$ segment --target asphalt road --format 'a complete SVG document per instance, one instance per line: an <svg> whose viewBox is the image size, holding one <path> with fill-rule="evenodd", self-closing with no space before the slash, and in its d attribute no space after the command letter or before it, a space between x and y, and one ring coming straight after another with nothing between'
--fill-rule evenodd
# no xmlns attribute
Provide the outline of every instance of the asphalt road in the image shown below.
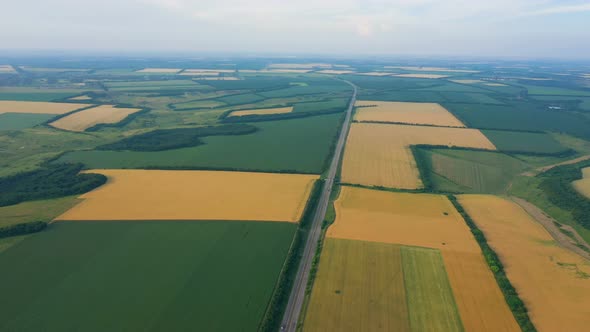
<svg viewBox="0 0 590 332"><path fill-rule="evenodd" d="M285 312L283 318L281 326L281 331L289 331L294 332L297 328L297 324L301 311L304 299L312 262L316 252L317 246L321 233L321 226L325 216L338 167L350 124L352 113L357 93L357 87L349 81L343 81L354 87L353 95L347 111L330 166L320 198L318 202L304 251Z"/></svg>

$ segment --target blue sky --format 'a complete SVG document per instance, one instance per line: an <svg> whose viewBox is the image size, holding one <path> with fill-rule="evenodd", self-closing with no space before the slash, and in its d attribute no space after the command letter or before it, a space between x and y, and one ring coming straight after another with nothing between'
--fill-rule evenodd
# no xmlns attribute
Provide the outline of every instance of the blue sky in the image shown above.
<svg viewBox="0 0 590 332"><path fill-rule="evenodd" d="M581 58L590 60L590 1L518 0L479 1L475 0L300 0L296 1L276 0L217 0L213 1L175 0L103 0L99 1L51 0L18 0L4 3L0 31L1 49L74 50L134 52L148 51L169 52L232 52L296 54L307 53L353 55L433 55Z"/></svg>

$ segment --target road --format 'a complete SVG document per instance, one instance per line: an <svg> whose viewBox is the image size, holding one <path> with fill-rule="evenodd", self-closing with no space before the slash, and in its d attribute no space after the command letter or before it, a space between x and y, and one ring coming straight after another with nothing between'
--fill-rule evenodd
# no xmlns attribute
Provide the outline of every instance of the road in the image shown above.
<svg viewBox="0 0 590 332"><path fill-rule="evenodd" d="M321 226L325 216L330 199L330 194L333 187L334 181L349 128L352 112L356 100L357 88L352 82L344 81L353 87L353 95L351 99L335 149L334 153L321 194L310 229L308 237L293 286L283 318L281 326L281 331L296 331L299 318L305 295L308 280L313 259L316 253L318 243L321 233Z"/></svg>

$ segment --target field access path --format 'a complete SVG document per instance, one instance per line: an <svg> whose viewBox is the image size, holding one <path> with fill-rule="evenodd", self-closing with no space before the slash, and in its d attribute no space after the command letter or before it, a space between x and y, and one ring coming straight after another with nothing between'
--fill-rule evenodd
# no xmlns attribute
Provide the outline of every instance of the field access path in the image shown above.
<svg viewBox="0 0 590 332"><path fill-rule="evenodd" d="M281 331L296 331L299 318L301 312L313 259L316 253L318 243L321 233L321 226L325 216L336 174L350 125L352 114L356 99L357 93L357 87L349 81L342 80L353 87L353 94L344 119L342 127L330 165L316 210L313 219L309 234L294 282L281 325Z"/></svg>

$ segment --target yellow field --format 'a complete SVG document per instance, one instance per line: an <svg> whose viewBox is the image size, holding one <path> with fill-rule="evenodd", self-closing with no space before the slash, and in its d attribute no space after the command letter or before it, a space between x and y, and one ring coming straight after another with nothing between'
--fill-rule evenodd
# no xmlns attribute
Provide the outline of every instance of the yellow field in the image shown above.
<svg viewBox="0 0 590 332"><path fill-rule="evenodd" d="M364 73L357 73L357 75L375 76L390 76L394 73L386 72L366 72Z"/></svg>
<svg viewBox="0 0 590 332"><path fill-rule="evenodd" d="M288 113L292 112L293 108L292 106L288 107L275 108L261 109L243 110L235 111L231 112L229 116L232 117L237 116L254 115L258 115L279 114Z"/></svg>
<svg viewBox="0 0 590 332"><path fill-rule="evenodd" d="M462 84L471 84L482 83L483 81L475 79L459 79L455 80L449 80L452 82Z"/></svg>
<svg viewBox="0 0 590 332"><path fill-rule="evenodd" d="M146 68L142 69L135 72L142 73L167 73L174 74L172 73L177 73L182 69L163 68Z"/></svg>
<svg viewBox="0 0 590 332"><path fill-rule="evenodd" d="M140 109L134 108L117 108L111 105L103 105L71 114L50 123L50 125L56 128L72 131L83 131L98 124L118 123L129 115L140 111Z"/></svg>
<svg viewBox="0 0 590 332"><path fill-rule="evenodd" d="M0 114L5 113L23 113L46 114L65 114L81 108L88 107L88 104L63 103L43 102L13 101L0 101Z"/></svg>
<svg viewBox="0 0 590 332"><path fill-rule="evenodd" d="M346 183L395 188L412 189L419 189L422 185L410 146L420 144L456 146L495 150L494 146L479 130L473 129L387 124L361 123L353 123L349 133L343 157L342 174L342 181Z"/></svg>
<svg viewBox="0 0 590 332"><path fill-rule="evenodd" d="M333 74L337 75L353 73L353 71L349 70L322 70L317 72L317 73L326 74Z"/></svg>
<svg viewBox="0 0 590 332"><path fill-rule="evenodd" d="M327 238L348 239L415 246L440 249L451 286L466 331L520 331L493 276L484 260L479 247L466 224L448 199L442 195L397 193L343 186L339 198L335 203L336 213L336 222L327 229Z"/></svg>
<svg viewBox="0 0 590 332"><path fill-rule="evenodd" d="M589 167L582 169L583 177L583 179L572 182L576 190L585 196L589 198L590 198L590 167Z"/></svg>
<svg viewBox="0 0 590 332"><path fill-rule="evenodd" d="M279 174L217 171L115 170L93 170L87 172L105 174L109 180L107 184L81 196L85 200L56 219L60 220L241 220L298 222L302 214L314 182L319 176L313 175Z"/></svg>
<svg viewBox="0 0 590 332"><path fill-rule="evenodd" d="M385 66L385 68L394 69L399 69L413 71L421 71L438 72L436 71L444 72L448 72L469 73L476 73L479 71L471 70L465 70L455 69L440 67L429 67L409 66Z"/></svg>
<svg viewBox="0 0 590 332"><path fill-rule="evenodd" d="M308 307L306 312L303 331L307 332L342 331L397 331L401 332L410 331L409 319L401 257L400 246L360 241L350 241L329 238L325 240L322 251L320 264Z"/></svg>
<svg viewBox="0 0 590 332"><path fill-rule="evenodd" d="M275 63L277 64L272 64L268 67L270 68L287 69L308 69L310 70L316 68L331 68L332 66L331 64L325 63Z"/></svg>
<svg viewBox="0 0 590 332"><path fill-rule="evenodd" d="M395 102L371 101L366 101L356 101L355 106L362 107L357 109L354 119L358 121L371 121L414 124L423 124L443 126L461 127L465 127L462 122L440 105L436 103Z"/></svg>
<svg viewBox="0 0 590 332"><path fill-rule="evenodd" d="M571 252L558 246L546 230L515 203L499 197L482 195L460 195L460 202L486 236L489 244L496 252L504 265L508 277L525 303L532 321L539 331L587 331L590 324L590 263Z"/></svg>
<svg viewBox="0 0 590 332"><path fill-rule="evenodd" d="M12 66L10 65L0 65L0 73L12 73L16 72Z"/></svg>
<svg viewBox="0 0 590 332"><path fill-rule="evenodd" d="M92 98L86 95L80 95L82 96L78 96L70 98L68 99L70 100L91 100Z"/></svg>
<svg viewBox="0 0 590 332"><path fill-rule="evenodd" d="M429 74L423 73L425 74L419 73L413 73L409 74L403 74L393 75L397 77L411 78L415 78L434 79L438 79L448 77L448 75L430 74Z"/></svg>

